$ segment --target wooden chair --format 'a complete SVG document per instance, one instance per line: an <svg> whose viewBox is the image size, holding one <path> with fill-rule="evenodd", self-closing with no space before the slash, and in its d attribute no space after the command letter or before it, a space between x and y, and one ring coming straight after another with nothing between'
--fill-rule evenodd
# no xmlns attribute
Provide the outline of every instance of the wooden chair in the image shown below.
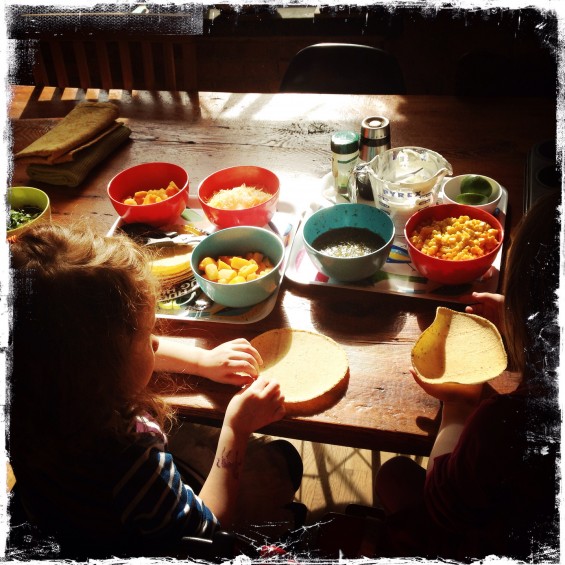
<svg viewBox="0 0 565 565"><path fill-rule="evenodd" d="M98 34L92 38L77 36L43 38L39 40L33 71L34 82L38 86L55 86L61 88L72 87L89 88L134 90L132 89L198 92L196 45L194 38L190 36L155 36L119 38L111 35L105 36Z"/></svg>
<svg viewBox="0 0 565 565"><path fill-rule="evenodd" d="M402 94L406 92L403 74L399 64L394 56L381 49L364 45L336 43L321 43L305 47L293 57L283 77L279 90L281 92L305 92L351 94Z"/></svg>

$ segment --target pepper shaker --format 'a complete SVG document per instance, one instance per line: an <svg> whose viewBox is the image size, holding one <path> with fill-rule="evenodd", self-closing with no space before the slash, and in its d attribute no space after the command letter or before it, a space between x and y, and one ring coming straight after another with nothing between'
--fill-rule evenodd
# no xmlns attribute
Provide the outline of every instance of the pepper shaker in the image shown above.
<svg viewBox="0 0 565 565"><path fill-rule="evenodd" d="M378 116L366 117L362 122L361 127L359 164L354 171L356 181L357 193L361 198L373 202L374 198L368 172L363 165L367 163L377 155L391 148L390 123L386 117Z"/></svg>
<svg viewBox="0 0 565 565"><path fill-rule="evenodd" d="M336 196L338 195L347 197L349 193L349 178L358 160L359 154L359 135L351 131L340 131L333 134L331 138L332 164L332 173L334 180L334 185Z"/></svg>

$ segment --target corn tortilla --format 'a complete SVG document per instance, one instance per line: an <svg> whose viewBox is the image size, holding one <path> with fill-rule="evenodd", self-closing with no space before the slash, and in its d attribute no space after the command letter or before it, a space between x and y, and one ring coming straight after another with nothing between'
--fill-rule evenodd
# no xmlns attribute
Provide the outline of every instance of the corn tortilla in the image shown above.
<svg viewBox="0 0 565 565"><path fill-rule="evenodd" d="M267 331L251 340L252 345L259 351L264 363L259 370L261 375L280 383L281 390L285 398L285 407L288 415L310 415L324 411L336 403L346 391L349 378L349 370L347 357L342 347L329 337L313 332L286 328Z"/></svg>
<svg viewBox="0 0 565 565"><path fill-rule="evenodd" d="M423 381L437 384L444 383L479 384L495 378L505 370L507 365L507 355L500 335L495 325L481 316L459 312L443 307L437 307L435 320L421 335L412 349L412 365L419 378Z"/></svg>
<svg viewBox="0 0 565 565"><path fill-rule="evenodd" d="M173 246L160 248L157 255L151 261L151 268L154 274L159 277L169 277L181 274L186 274L191 272L190 260L192 252L192 246Z"/></svg>

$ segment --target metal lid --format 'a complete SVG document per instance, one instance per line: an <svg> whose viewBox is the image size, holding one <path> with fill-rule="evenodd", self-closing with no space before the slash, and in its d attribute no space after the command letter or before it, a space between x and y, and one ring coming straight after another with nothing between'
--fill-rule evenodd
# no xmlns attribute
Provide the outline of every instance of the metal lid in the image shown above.
<svg viewBox="0 0 565 565"><path fill-rule="evenodd" d="M352 131L339 131L332 134L331 141L331 149L334 153L341 154L347 154L356 152L359 148L359 135Z"/></svg>
<svg viewBox="0 0 565 565"><path fill-rule="evenodd" d="M361 126L361 135L363 140L368 139L372 140L390 138L390 124L388 118L380 116L374 116L372 117L368 117L363 120Z"/></svg>

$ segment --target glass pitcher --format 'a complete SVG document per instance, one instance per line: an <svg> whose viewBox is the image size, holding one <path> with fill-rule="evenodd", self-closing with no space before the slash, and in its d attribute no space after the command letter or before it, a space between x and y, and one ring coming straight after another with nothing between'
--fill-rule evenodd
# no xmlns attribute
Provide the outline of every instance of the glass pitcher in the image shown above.
<svg viewBox="0 0 565 565"><path fill-rule="evenodd" d="M376 156L371 160L367 169L374 197L375 205L390 215L394 223L397 236L403 236L405 224L409 217L419 209L427 207L436 203L441 182L445 176L453 174L452 168L448 161L439 154L431 150L418 147L400 147L388 150Z"/></svg>

